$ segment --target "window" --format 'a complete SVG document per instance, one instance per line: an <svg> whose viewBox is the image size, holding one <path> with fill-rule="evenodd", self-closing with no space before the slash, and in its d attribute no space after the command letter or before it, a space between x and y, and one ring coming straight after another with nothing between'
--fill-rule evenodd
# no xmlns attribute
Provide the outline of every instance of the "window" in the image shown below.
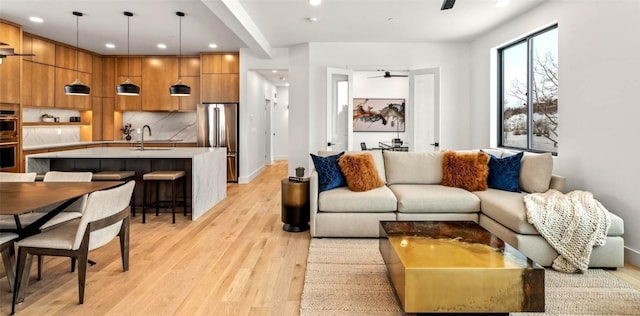
<svg viewBox="0 0 640 316"><path fill-rule="evenodd" d="M498 68L499 119L498 144L502 147L516 148L531 151L557 153L558 147L558 53L557 24L498 49Z"/></svg>

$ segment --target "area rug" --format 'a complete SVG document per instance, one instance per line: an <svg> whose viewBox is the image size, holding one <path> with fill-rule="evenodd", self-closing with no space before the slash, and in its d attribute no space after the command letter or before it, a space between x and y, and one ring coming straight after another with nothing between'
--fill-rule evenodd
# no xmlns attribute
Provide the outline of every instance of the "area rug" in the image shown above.
<svg viewBox="0 0 640 316"><path fill-rule="evenodd" d="M386 273L386 268L379 252L377 239L353 239L313 238L310 245L300 311L301 316L324 315L404 315ZM546 313L511 313L511 316L564 315L640 315L640 292L631 285L600 269L590 269L586 274L566 274L547 269L545 273L546 293Z"/></svg>

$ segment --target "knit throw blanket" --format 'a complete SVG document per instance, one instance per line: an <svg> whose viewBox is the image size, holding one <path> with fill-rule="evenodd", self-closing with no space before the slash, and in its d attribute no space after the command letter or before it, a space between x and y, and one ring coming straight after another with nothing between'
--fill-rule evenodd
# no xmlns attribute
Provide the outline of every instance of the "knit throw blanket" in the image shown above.
<svg viewBox="0 0 640 316"><path fill-rule="evenodd" d="M608 211L593 196L590 192L580 191L574 191L565 195L553 188L544 193L529 194L524 197L527 213L527 219L556 251L560 255L552 262L552 267L556 270L571 273L579 271L583 272L587 270L593 246L600 246L605 244L606 237L611 221Z"/></svg>

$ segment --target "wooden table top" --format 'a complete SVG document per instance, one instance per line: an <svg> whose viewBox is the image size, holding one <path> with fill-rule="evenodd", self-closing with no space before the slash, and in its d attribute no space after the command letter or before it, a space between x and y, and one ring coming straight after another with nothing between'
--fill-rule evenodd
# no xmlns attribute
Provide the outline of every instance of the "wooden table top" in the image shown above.
<svg viewBox="0 0 640 316"><path fill-rule="evenodd" d="M66 201L83 195L95 191L106 189L125 183L121 181L99 181L97 182L0 182L0 215L16 215L26 213L35 209L57 203Z"/></svg>

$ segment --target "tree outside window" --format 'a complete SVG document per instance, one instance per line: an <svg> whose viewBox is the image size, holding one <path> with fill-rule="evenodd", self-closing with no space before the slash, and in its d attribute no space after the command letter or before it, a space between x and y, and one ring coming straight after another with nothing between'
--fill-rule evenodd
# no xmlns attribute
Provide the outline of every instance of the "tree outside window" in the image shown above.
<svg viewBox="0 0 640 316"><path fill-rule="evenodd" d="M557 25L551 27L521 39L498 50L499 64L499 80L500 119L499 146L534 151L557 153L559 141L558 125L558 54Z"/></svg>

